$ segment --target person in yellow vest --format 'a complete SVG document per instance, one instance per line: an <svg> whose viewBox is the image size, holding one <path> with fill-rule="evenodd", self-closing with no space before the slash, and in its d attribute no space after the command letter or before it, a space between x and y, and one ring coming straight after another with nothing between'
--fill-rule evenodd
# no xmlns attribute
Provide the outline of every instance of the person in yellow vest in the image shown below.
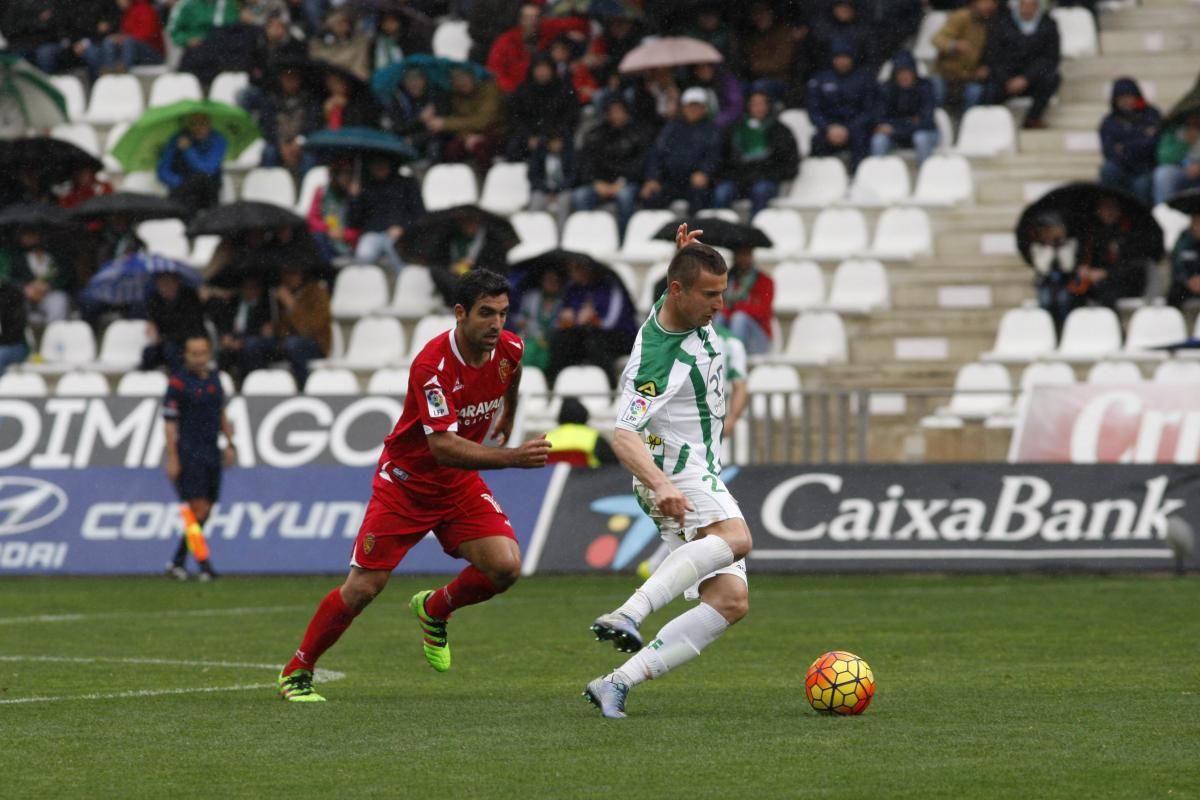
<svg viewBox="0 0 1200 800"><path fill-rule="evenodd" d="M563 398L558 420L558 426L545 435L551 446L548 463L565 462L573 466L594 468L602 465L619 463L608 441L602 437L596 429L588 425L589 414L585 406L576 397Z"/></svg>

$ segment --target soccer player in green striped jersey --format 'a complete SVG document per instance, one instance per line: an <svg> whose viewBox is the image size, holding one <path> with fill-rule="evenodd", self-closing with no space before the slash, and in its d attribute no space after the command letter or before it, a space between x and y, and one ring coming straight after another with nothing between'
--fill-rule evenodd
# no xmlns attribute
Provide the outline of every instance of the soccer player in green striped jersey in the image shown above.
<svg viewBox="0 0 1200 800"><path fill-rule="evenodd" d="M668 288L640 330L621 380L622 399L619 405L613 447L621 463L633 474L634 494L673 551L656 570L617 610L596 619L591 628L599 640L612 641L618 650L635 654L620 667L588 684L583 695L609 718L623 718L626 696L633 687L688 662L748 612L748 588L744 560L753 542L738 505L720 479L720 455L728 378L722 341L710 323L722 307L728 269L719 252L696 241L702 231L690 232L682 225L677 238L680 248L668 268ZM639 628L645 618L682 594L700 604L669 621L645 648Z"/></svg>

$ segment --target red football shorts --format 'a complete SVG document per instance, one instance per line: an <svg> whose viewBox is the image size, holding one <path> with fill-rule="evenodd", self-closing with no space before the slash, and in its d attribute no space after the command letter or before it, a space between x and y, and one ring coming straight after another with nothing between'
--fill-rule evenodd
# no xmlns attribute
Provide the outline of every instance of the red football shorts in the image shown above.
<svg viewBox="0 0 1200 800"><path fill-rule="evenodd" d="M400 481L393 482L383 479L377 472L373 485L373 491L353 549L351 564L366 569L391 571L400 563L410 549L432 531L447 554L455 557L461 543L481 538L501 536L516 540L511 523L495 499L486 483L477 475L474 484L444 496L432 496L413 492Z"/></svg>

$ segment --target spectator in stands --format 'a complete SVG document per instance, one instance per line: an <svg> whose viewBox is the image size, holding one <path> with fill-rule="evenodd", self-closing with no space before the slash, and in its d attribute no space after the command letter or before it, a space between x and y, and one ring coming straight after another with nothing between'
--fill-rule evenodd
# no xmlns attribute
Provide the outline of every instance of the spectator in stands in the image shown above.
<svg viewBox="0 0 1200 800"><path fill-rule="evenodd" d="M378 70L399 62L409 56L420 53L430 53L432 49L432 21L427 17L412 9L399 10L395 9L386 9L379 15L378 28L373 47L373 69Z"/></svg>
<svg viewBox="0 0 1200 800"><path fill-rule="evenodd" d="M457 211L454 215L454 226L449 228L444 244L439 243L435 253L424 254L431 267L431 276L437 289L448 306L454 306L454 294L457 278L476 267L484 267L501 274L507 274L507 250L511 243L490 224L485 224L484 220L471 206Z"/></svg>
<svg viewBox="0 0 1200 800"><path fill-rule="evenodd" d="M682 92L675 78L674 72L668 68L655 68L642 72L638 79L623 91L633 117L640 122L650 125L657 131L667 122L676 118L679 114L679 105Z"/></svg>
<svg viewBox="0 0 1200 800"><path fill-rule="evenodd" d="M558 322L559 330L552 338L547 378L551 385L558 374L565 367L578 364L593 364L601 367L608 374L610 385L615 385L614 363L617 358L627 354L632 346L637 327L632 304L624 287L615 275L590 260L574 260L568 267L568 283L564 291Z"/></svg>
<svg viewBox="0 0 1200 800"><path fill-rule="evenodd" d="M207 316L213 322L218 338L218 369L229 373L238 383L244 378L243 349L249 339L270 336L273 319L273 311L270 296L261 279L253 274L248 274L243 279L236 293L212 298L206 305Z"/></svg>
<svg viewBox="0 0 1200 800"><path fill-rule="evenodd" d="M574 397L564 397L561 402L557 427L546 433L546 438L552 443L548 463L568 463L577 467L595 468L602 465L619 463L610 443L594 428L589 425L589 412L580 400Z"/></svg>
<svg viewBox="0 0 1200 800"><path fill-rule="evenodd" d="M373 97L365 84L358 81L356 77L335 66L326 68L324 78L325 87L327 95L322 107L324 128L333 130L355 126L378 127L381 119L381 112Z"/></svg>
<svg viewBox="0 0 1200 800"><path fill-rule="evenodd" d="M892 59L892 75L880 85L876 109L876 124L871 140L871 154L878 156L888 155L896 147L910 147L915 148L918 166L936 149L939 139L934 114L936 108L932 86L929 80L918 76L915 60L907 50L900 50Z"/></svg>
<svg viewBox="0 0 1200 800"><path fill-rule="evenodd" d="M62 257L48 246L45 233L37 227L18 228L14 236L14 246L0 250L0 280L6 280L21 288L29 310L46 322L65 320L69 314L75 287L75 276Z"/></svg>
<svg viewBox="0 0 1200 800"><path fill-rule="evenodd" d="M281 285L274 291L279 310L279 318L272 326L273 337L256 337L246 340L243 347L245 368L247 372L266 367L273 361L282 359L288 362L298 388L303 389L309 373L308 363L313 359L327 357L332 341L330 298L328 291L321 282L312 279L311 274L298 264L288 263L281 268Z"/></svg>
<svg viewBox="0 0 1200 800"><path fill-rule="evenodd" d="M237 3L226 0L179 0L172 8L167 24L167 34L176 45L182 48L193 49L200 46L213 28L233 25L239 22L239 8Z"/></svg>
<svg viewBox="0 0 1200 800"><path fill-rule="evenodd" d="M531 152L527 160L527 175L531 192L529 209L539 211L546 210L555 214L561 228L571 210L570 200L572 188L577 184L577 170L574 151L573 132L567 131L560 135L551 136L543 141L537 149Z"/></svg>
<svg viewBox="0 0 1200 800"><path fill-rule="evenodd" d="M9 366L24 362L29 354L26 328L28 323L25 301L25 296L20 287L5 277L0 276L0 375L3 375Z"/></svg>
<svg viewBox="0 0 1200 800"><path fill-rule="evenodd" d="M812 56L815 64L827 64L831 62L834 41L840 39L849 43L852 48L855 63L867 65L872 50L871 43L872 31L859 17L855 0L833 0L828 7L828 12L815 21L809 38Z"/></svg>
<svg viewBox="0 0 1200 800"><path fill-rule="evenodd" d="M309 55L315 59L332 64L345 70L359 80L367 80L371 72L371 39L358 30L352 13L347 7L332 9L326 16L324 30L321 36L310 40L308 44Z"/></svg>
<svg viewBox="0 0 1200 800"><path fill-rule="evenodd" d="M874 78L867 70L857 67L851 42L838 39L831 44L832 66L813 75L808 87L808 113L814 129L811 151L812 156L836 156L847 160L849 169L853 171L869 151L876 110Z"/></svg>
<svg viewBox="0 0 1200 800"><path fill-rule="evenodd" d="M267 83L265 92L257 91L244 93L242 97L243 104L255 119L263 135L264 144L261 165L268 167L284 167L292 173L294 179L300 179L315 163L313 156L302 149L303 137L323 127L323 110L321 102L305 85L303 69L299 64L286 62L279 65L272 79Z"/></svg>
<svg viewBox="0 0 1200 800"><path fill-rule="evenodd" d="M681 97L681 117L666 124L660 133L646 160L645 180L640 191L640 197L648 207L661 207L675 201L685 201L689 214L707 207L712 194L713 182L721 164L721 138L719 129L708 117L708 96L706 91L698 86L686 90Z"/></svg>
<svg viewBox="0 0 1200 800"><path fill-rule="evenodd" d="M770 99L765 92L758 91L750 94L746 104L746 115L725 134L722 173L724 177L715 189L713 203L716 208L727 208L738 198L750 198L752 214L764 209L778 193L780 183L795 178L799 167L799 152L796 140L788 127L772 116Z"/></svg>
<svg viewBox="0 0 1200 800"><path fill-rule="evenodd" d="M222 182L222 168L227 148L227 141L223 134L213 129L210 117L205 114L191 114L184 120L184 128L169 141L160 154L156 173L159 181L168 187L170 197L180 203L188 210L189 215L218 204Z"/></svg>
<svg viewBox="0 0 1200 800"><path fill-rule="evenodd" d="M925 12L922 0L858 0L859 17L869 29L869 45L868 66L873 69L887 61L903 47L904 43L914 39L919 31Z"/></svg>
<svg viewBox="0 0 1200 800"><path fill-rule="evenodd" d="M803 29L790 26L778 18L772 4L763 0L756 0L749 7L750 28L742 34L739 44L739 54L743 62L742 72L751 90L765 90L775 101L783 98L793 77L798 48L797 43L803 36Z"/></svg>
<svg viewBox="0 0 1200 800"><path fill-rule="evenodd" d="M1061 58L1059 29L1053 17L1042 8L1040 0L1016 0L1009 13L1001 15L990 34L992 40L987 49L990 83L989 102L1001 103L1016 97L1031 97L1032 103L1023 122L1026 129L1041 129L1047 127L1042 116L1061 83L1059 68Z"/></svg>
<svg viewBox="0 0 1200 800"><path fill-rule="evenodd" d="M1123 212L1117 200L1111 197L1103 197L1098 200L1094 214L1079 237L1080 243L1072 290L1082 302L1088 301L1115 309L1119 298L1139 296L1144 290L1146 281L1146 264L1130 259L1124 252L1125 241L1131 236L1133 222Z"/></svg>
<svg viewBox="0 0 1200 800"><path fill-rule="evenodd" d="M240 22L246 25L262 28L272 17L279 17L290 23L289 0L238 0Z"/></svg>
<svg viewBox="0 0 1200 800"><path fill-rule="evenodd" d="M445 115L448 111L447 98L429 80L424 71L414 68L406 71L400 84L385 103L384 110L385 116L384 123L391 131L407 140L424 157L434 161L436 155L437 137L426 126L423 116L433 117Z"/></svg>
<svg viewBox="0 0 1200 800"><path fill-rule="evenodd" d="M643 37L643 29L640 23L624 17L604 19L600 33L593 37L589 51L590 62L589 69L601 87L594 100L601 108L609 93L619 89L621 82L617 68L626 54L640 43Z"/></svg>
<svg viewBox="0 0 1200 800"><path fill-rule="evenodd" d="M154 291L147 303L147 339L150 343L144 348L140 369L151 370L164 366L172 373L183 368L183 348L188 338L193 336L208 337L204 322L203 307L196 291L185 284L177 273L166 272L155 275Z"/></svg>
<svg viewBox="0 0 1200 800"><path fill-rule="evenodd" d="M1131 193L1148 206L1153 204L1153 177L1156 164L1156 145L1161 116L1159 110L1146 102L1135 79L1124 77L1114 81L1111 94L1111 111L1103 120L1100 127L1100 137L1103 154L1099 177L1100 182Z"/></svg>
<svg viewBox="0 0 1200 800"><path fill-rule="evenodd" d="M522 291L518 307L513 315L514 322L513 329L522 339L526 346L522 360L523 365L536 367L544 371L548 368L551 343L558 328L560 311L562 307L563 275L555 269L546 269L542 274L539 285Z"/></svg>
<svg viewBox="0 0 1200 800"><path fill-rule="evenodd" d="M70 209L91 198L102 195L111 193L113 188L111 183L98 177L97 172L91 165L85 165L76 171L66 193L59 200L59 205L64 208Z"/></svg>
<svg viewBox="0 0 1200 800"><path fill-rule="evenodd" d="M716 0L707 0L693 5L689 11L690 21L680 33L685 36L703 41L711 45L721 53L727 63L731 62L734 56L735 42L733 31L722 16L722 4Z"/></svg>
<svg viewBox="0 0 1200 800"><path fill-rule="evenodd" d="M1183 190L1200 187L1200 112L1195 112L1184 117L1177 122L1164 126L1159 138L1157 148L1157 165L1153 176L1155 204L1165 202L1175 193Z"/></svg>
<svg viewBox="0 0 1200 800"><path fill-rule="evenodd" d="M1035 283L1039 305L1051 315L1056 328L1060 333L1067 316L1079 303L1078 296L1073 290L1073 279L1077 256L1078 243L1076 239L1070 238L1063 217L1056 212L1049 212L1036 219L1030 238L1030 253L1032 265L1035 271Z"/></svg>
<svg viewBox="0 0 1200 800"><path fill-rule="evenodd" d="M572 137L580 116L579 105L566 82L560 78L548 56L539 54L533 58L528 77L513 93L508 100L508 124L509 138L506 150L509 161L523 160L535 151L542 150L550 138L562 139Z"/></svg>
<svg viewBox="0 0 1200 800"><path fill-rule="evenodd" d="M495 78L495 85L505 94L512 93L526 78L534 54L547 49L552 41L560 34L572 31L583 39L588 29L588 21L584 18L567 17L543 20L541 16L541 5L531 2L521 4L517 25L509 29L496 38L487 56L486 65Z"/></svg>
<svg viewBox="0 0 1200 800"><path fill-rule="evenodd" d="M550 43L547 53L556 73L568 88L573 100L578 104L584 105L592 101L599 85L589 66L588 59L580 56L587 42L577 42L567 34L561 34Z"/></svg>
<svg viewBox="0 0 1200 800"><path fill-rule="evenodd" d="M936 102L939 107L969 108L985 101L990 71L984 60L988 39L997 8L997 0L971 0L970 6L951 12L944 25L933 37L933 44L937 51L932 79Z"/></svg>
<svg viewBox="0 0 1200 800"><path fill-rule="evenodd" d="M259 87L272 80L285 63L297 67L307 61L307 48L304 42L289 24L285 15L273 14L267 19L262 28L261 37L255 55L255 63L248 72L252 86ZM246 101L239 98L239 102L245 105Z"/></svg>
<svg viewBox="0 0 1200 800"><path fill-rule="evenodd" d="M502 140L505 127L504 97L494 81L477 79L473 71L465 66L450 69L451 95L448 112L444 117L428 105L421 114L428 131L442 135L442 156L447 162L473 160L480 173L486 173Z"/></svg>
<svg viewBox="0 0 1200 800"><path fill-rule="evenodd" d="M1171 252L1172 282L1167 298L1168 303L1176 307L1181 307L1187 302L1200 297L1200 214L1192 214L1188 228L1182 231Z"/></svg>
<svg viewBox="0 0 1200 800"><path fill-rule="evenodd" d="M772 336L772 328L774 289L773 279L755 266L752 247L743 247L735 249L733 261L730 267L724 307L717 320L727 327L737 339L741 341L750 356L769 352Z"/></svg>
<svg viewBox="0 0 1200 800"><path fill-rule="evenodd" d="M398 274L405 266L396 249L406 229L425 213L420 187L415 178L400 175L396 164L387 158L374 157L367 162L367 181L361 185L356 181L351 184L348 217L348 227L360 231L354 254L356 263L372 263L385 262Z"/></svg>
<svg viewBox="0 0 1200 800"><path fill-rule="evenodd" d="M469 56L470 60L481 64L486 62L489 53L496 39L518 22L520 9L525 4L525 0L472 0L466 14L468 22L468 34L472 44Z"/></svg>
<svg viewBox="0 0 1200 800"><path fill-rule="evenodd" d="M134 66L162 64L164 55L163 28L157 12L149 0L114 0L121 13L119 29L93 40L83 55L93 76L108 72L125 72Z"/></svg>
<svg viewBox="0 0 1200 800"><path fill-rule="evenodd" d="M354 169L351 162L340 161L330 165L330 180L328 185L317 188L307 215L308 227L316 243L323 261L330 263L345 262L353 256L360 232L350 225L349 215L352 189L354 181Z"/></svg>
<svg viewBox="0 0 1200 800"><path fill-rule="evenodd" d="M720 129L724 130L741 119L744 108L744 97L741 84L732 73L722 65L700 64L691 68L687 86L704 88L709 94L709 109L711 117Z"/></svg>
<svg viewBox="0 0 1200 800"><path fill-rule="evenodd" d="M53 74L58 70L60 59L64 52L62 32L70 28L72 16L71 4L65 0L9 0L4 6L1 28L8 50L26 60L47 74Z"/></svg>
<svg viewBox="0 0 1200 800"><path fill-rule="evenodd" d="M645 172L645 160L652 141L651 131L632 119L627 103L618 95L613 93L605 101L603 121L586 135L578 159L578 172L579 184L572 194L572 207L579 210L591 210L604 203L616 202L619 229L623 233L630 217L634 213L642 178Z"/></svg>

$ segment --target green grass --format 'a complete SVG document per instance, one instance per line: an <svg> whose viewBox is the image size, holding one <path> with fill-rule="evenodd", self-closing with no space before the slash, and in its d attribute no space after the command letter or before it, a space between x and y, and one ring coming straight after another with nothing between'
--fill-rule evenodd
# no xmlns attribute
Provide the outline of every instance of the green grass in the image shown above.
<svg viewBox="0 0 1200 800"><path fill-rule="evenodd" d="M620 663L613 649L592 642L586 626L633 588L627 577L531 578L490 603L458 613L451 628L455 668L439 675L425 665L406 601L430 579L399 578L321 663L347 677L322 685L328 704L285 705L268 689L93 699L81 695L270 683L276 672L270 668L189 667L104 660L78 662L10 660L19 656L281 664L294 648L313 607L337 578L225 579L209 586L144 579L0 581L0 700L67 696L60 701L0 705L0 795L7 797L168 797L612 798L981 797L1200 797L1200 582L1148 576L848 577L753 577L751 615L691 665L633 691L626 721L606 721L579 697L584 682ZM808 710L803 694L803 672L818 654L832 648L850 649L870 661L879 683L874 703L861 718L827 718ZM83 617L33 622L17 617L74 614ZM683 606L679 602L646 626L651 631Z"/></svg>

